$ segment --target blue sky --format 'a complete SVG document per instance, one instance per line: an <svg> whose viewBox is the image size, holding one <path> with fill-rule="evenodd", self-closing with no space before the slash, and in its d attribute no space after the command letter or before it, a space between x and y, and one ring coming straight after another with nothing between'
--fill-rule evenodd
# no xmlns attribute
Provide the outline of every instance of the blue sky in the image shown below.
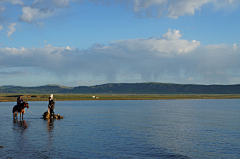
<svg viewBox="0 0 240 159"><path fill-rule="evenodd" d="M89 86L107 83L161 82L168 83L191 84L240 84L240 52L239 43L240 1L236 0L31 0L0 0L0 85L37 86L52 84L67 86Z"/></svg>

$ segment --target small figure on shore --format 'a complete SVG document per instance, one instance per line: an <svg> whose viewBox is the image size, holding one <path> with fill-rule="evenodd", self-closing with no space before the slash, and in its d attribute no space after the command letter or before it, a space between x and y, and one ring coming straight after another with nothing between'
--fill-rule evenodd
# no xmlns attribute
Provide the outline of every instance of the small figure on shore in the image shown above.
<svg viewBox="0 0 240 159"><path fill-rule="evenodd" d="M50 114L50 118L53 117L54 119L54 114L55 102L53 100L53 94L51 94L50 98L49 96L49 100L48 109L49 107L48 111Z"/></svg>

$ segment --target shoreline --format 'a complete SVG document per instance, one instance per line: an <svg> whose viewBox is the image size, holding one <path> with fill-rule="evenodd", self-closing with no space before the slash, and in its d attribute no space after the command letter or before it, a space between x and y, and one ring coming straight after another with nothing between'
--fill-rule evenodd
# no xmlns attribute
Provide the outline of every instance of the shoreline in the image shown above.
<svg viewBox="0 0 240 159"><path fill-rule="evenodd" d="M174 99L172 100L181 99L240 99L240 94L54 94L53 99L56 101L67 101L96 100L163 100ZM49 94L27 94L23 95L24 102L25 101L48 101ZM0 102L15 102L17 98L18 95L14 94L0 94Z"/></svg>

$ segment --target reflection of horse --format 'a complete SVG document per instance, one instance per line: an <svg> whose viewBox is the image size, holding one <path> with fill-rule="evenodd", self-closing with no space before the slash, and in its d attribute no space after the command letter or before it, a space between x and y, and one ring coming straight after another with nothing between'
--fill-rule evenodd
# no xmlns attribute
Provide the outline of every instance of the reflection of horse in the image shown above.
<svg viewBox="0 0 240 159"><path fill-rule="evenodd" d="M27 129L28 127L27 122L25 120L19 121L16 119L14 119L13 122L15 124L17 124L17 126L23 128L23 129Z"/></svg>
<svg viewBox="0 0 240 159"><path fill-rule="evenodd" d="M19 112L20 114L20 120L22 116L22 121L23 119L23 115L25 112L25 107L29 108L29 104L26 102L24 102L19 105L15 105L12 110L13 115L14 119L16 117L17 118ZM17 111L17 115L16 113Z"/></svg>

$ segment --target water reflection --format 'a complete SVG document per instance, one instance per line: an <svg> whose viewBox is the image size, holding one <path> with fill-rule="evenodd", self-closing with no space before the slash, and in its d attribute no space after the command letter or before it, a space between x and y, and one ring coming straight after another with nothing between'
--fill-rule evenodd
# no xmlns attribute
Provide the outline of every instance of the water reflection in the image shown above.
<svg viewBox="0 0 240 159"><path fill-rule="evenodd" d="M48 142L49 140L49 145L52 146L53 134L54 123L54 119L50 118L51 119L43 119L47 121L47 130L49 137Z"/></svg>
<svg viewBox="0 0 240 159"><path fill-rule="evenodd" d="M13 129L14 135L13 137L16 144L17 142L17 146L21 147L20 148L21 150L23 146L24 148L25 143L29 143L26 141L28 140L27 137L27 133L26 129L28 129L28 125L26 121L27 120L23 120L13 119Z"/></svg>
<svg viewBox="0 0 240 159"><path fill-rule="evenodd" d="M15 127L16 125L18 129L19 128L23 130L27 129L28 127L26 120L23 120L13 119L13 123Z"/></svg>
<svg viewBox="0 0 240 159"><path fill-rule="evenodd" d="M52 118L50 119L45 119L43 120L47 120L47 132L52 132L54 125L54 119Z"/></svg>

